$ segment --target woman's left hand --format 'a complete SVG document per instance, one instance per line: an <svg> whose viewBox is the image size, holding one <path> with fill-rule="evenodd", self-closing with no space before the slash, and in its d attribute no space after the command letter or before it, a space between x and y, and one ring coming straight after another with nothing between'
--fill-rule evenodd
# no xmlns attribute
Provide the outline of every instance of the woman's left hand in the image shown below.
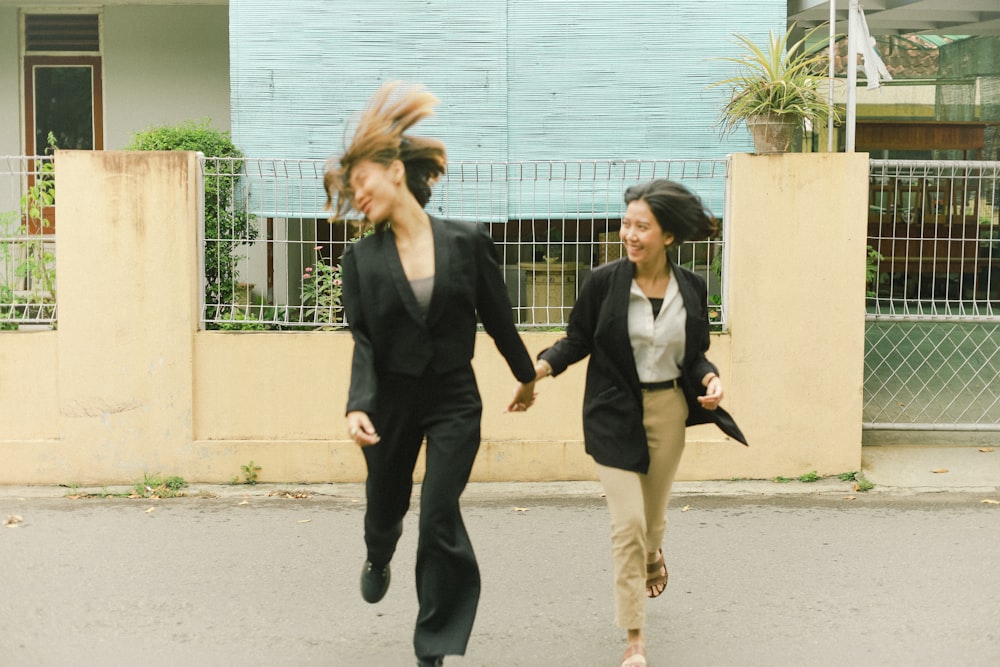
<svg viewBox="0 0 1000 667"><path fill-rule="evenodd" d="M706 410L715 410L719 405L723 397L723 389L721 381L718 376L713 376L709 381L704 395L697 398L699 402Z"/></svg>

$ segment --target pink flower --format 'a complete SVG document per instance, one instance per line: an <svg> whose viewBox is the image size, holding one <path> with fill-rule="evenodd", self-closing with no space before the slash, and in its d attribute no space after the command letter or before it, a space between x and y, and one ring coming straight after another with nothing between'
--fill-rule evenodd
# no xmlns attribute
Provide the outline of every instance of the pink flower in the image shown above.
<svg viewBox="0 0 1000 667"><path fill-rule="evenodd" d="M307 279L311 278L311 274L308 273L304 273L302 277L303 279Z"/></svg>
<svg viewBox="0 0 1000 667"><path fill-rule="evenodd" d="M313 271L313 267L306 267L305 269L306 273L309 273Z"/></svg>
<svg viewBox="0 0 1000 667"><path fill-rule="evenodd" d="M317 245L313 248L316 250L322 250L323 246L319 245Z"/></svg>
<svg viewBox="0 0 1000 667"><path fill-rule="evenodd" d="M333 281L333 285L338 286L340 286L342 283L343 282L339 279L334 279Z"/></svg>

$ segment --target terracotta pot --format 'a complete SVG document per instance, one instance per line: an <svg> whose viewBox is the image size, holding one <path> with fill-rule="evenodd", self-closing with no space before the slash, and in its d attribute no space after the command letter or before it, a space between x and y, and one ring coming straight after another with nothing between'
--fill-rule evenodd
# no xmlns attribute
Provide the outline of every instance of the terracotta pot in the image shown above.
<svg viewBox="0 0 1000 667"><path fill-rule="evenodd" d="M746 124L751 133L756 154L764 154L781 153L801 150L803 132L801 119L793 115L771 113L746 120Z"/></svg>

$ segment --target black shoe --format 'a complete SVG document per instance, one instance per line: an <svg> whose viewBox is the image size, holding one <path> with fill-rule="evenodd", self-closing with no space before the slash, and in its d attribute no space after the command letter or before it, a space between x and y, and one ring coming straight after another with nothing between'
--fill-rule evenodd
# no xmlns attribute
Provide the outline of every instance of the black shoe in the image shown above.
<svg viewBox="0 0 1000 667"><path fill-rule="evenodd" d="M443 656L436 656L434 657L417 657L418 663L417 662L418 667L443 667Z"/></svg>
<svg viewBox="0 0 1000 667"><path fill-rule="evenodd" d="M387 563L382 569L375 566L369 561L366 561L361 577L361 593L364 600L370 603L378 603L385 595L389 586L391 575L390 568Z"/></svg>

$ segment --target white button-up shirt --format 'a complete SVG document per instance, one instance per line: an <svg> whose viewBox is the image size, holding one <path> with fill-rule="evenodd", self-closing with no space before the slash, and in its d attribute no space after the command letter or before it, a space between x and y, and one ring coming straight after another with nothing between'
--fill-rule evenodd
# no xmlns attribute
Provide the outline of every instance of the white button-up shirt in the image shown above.
<svg viewBox="0 0 1000 667"><path fill-rule="evenodd" d="M651 303L634 279L631 284L628 314L628 330L640 382L645 383L667 381L680 376L686 340L685 329L686 311L676 279L672 275L665 292L663 303L659 312L654 319Z"/></svg>

